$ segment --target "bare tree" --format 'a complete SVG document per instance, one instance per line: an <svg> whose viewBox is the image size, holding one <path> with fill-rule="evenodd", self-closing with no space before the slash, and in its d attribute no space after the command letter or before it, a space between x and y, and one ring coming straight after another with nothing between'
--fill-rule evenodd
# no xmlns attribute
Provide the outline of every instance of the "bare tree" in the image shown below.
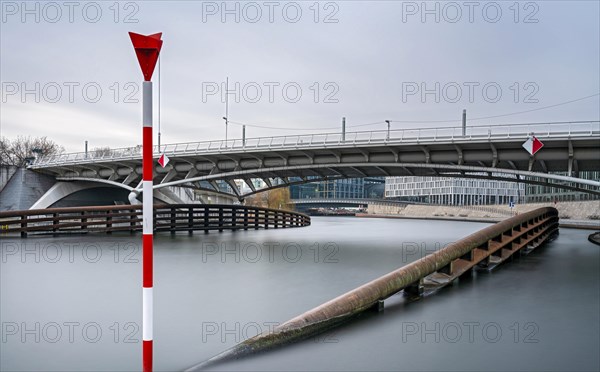
<svg viewBox="0 0 600 372"><path fill-rule="evenodd" d="M5 137L0 138L0 165L9 165L22 166L26 165L28 160L33 158L59 154L64 152L64 148L46 137L37 137L33 138L29 136L18 136L17 138L11 141Z"/></svg>
<svg viewBox="0 0 600 372"><path fill-rule="evenodd" d="M11 158L10 153L10 141L4 137L0 137L0 165L10 165L10 163L9 159Z"/></svg>
<svg viewBox="0 0 600 372"><path fill-rule="evenodd" d="M101 158L103 157L112 155L112 151L113 152L110 147L97 147L92 150L95 158Z"/></svg>
<svg viewBox="0 0 600 372"><path fill-rule="evenodd" d="M289 188L279 188L258 193L246 198L246 204L248 205L278 209L294 209L294 205L290 203L290 195Z"/></svg>

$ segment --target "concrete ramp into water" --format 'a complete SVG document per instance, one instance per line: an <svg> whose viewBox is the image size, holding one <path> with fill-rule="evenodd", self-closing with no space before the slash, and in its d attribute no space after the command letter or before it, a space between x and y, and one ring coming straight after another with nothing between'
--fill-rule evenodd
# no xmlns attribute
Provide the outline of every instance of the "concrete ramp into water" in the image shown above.
<svg viewBox="0 0 600 372"><path fill-rule="evenodd" d="M464 275L469 275L475 266L492 268L517 254L527 253L545 242L558 232L558 211L553 208L541 208L508 219L483 229L420 259L361 286L323 304L276 327L272 330L248 339L216 356L194 366L185 371L196 371L218 362L241 357L304 339L332 328L369 309L382 307L385 299L402 290L418 294L432 293Z"/></svg>

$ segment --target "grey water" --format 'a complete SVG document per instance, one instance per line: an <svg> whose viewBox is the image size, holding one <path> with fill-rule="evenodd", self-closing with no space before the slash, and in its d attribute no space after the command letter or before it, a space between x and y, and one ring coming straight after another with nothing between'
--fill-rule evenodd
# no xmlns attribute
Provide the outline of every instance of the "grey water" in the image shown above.
<svg viewBox="0 0 600 372"><path fill-rule="evenodd" d="M521 370L528 371L600 370L600 248L587 241L588 230L562 229L557 239L525 256L502 265L491 272L478 272L471 280L463 280L434 294L411 303L400 293L385 301L385 311L368 313L329 332L301 342L239 360L209 366L211 370L246 371L270 370L441 371ZM154 369L167 371L182 370L339 295L487 226L483 223L415 220L314 217L309 228L256 230L203 234L155 235L154 278ZM141 236L133 234L15 238L1 237L0 290L0 317L2 328L0 369L4 371L132 371L141 369Z"/></svg>

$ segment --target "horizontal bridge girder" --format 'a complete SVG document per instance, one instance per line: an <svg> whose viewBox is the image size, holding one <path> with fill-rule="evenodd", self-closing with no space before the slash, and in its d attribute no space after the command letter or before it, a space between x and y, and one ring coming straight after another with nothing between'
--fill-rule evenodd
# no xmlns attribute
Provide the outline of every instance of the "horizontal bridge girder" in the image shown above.
<svg viewBox="0 0 600 372"><path fill-rule="evenodd" d="M265 160L261 162L253 158L242 159L237 163L227 159L214 159L210 161L203 159L189 159L185 162L174 163L171 168L176 174L173 179L187 178L191 175L224 172L239 170L269 168L283 166L356 164L362 167L375 163L386 164L409 163L438 164L454 164L468 166L473 166L483 164L494 165L494 157L490 150L463 150L461 157L455 150L450 151L430 149L429 163L427 157L423 151L405 151L399 155L400 162L396 161L394 154L388 151L384 152L371 152L368 163L361 154L349 152L341 156L341 162L334 156L329 154L315 155L314 163L305 156L290 155L287 161L278 156L272 157L265 153ZM498 157L496 166L491 168L506 169L527 170L546 173L546 172L569 171L569 165L576 161L579 171L594 170L600 170L600 147L583 149L569 161L568 150L549 150L545 153L536 155L536 161L531 164L529 155L522 149L512 149L498 150ZM132 173L132 167L116 165L114 169L102 168L92 171L88 165L72 165L67 169L60 167L33 168L44 172L56 175L94 177L118 179L125 179ZM161 179L168 175L168 170L156 166L154 173L156 178ZM137 174L141 174L141 160L133 169Z"/></svg>
<svg viewBox="0 0 600 372"><path fill-rule="evenodd" d="M543 184L554 187L570 189L600 195L600 182L589 180L557 175L510 169L489 168L485 167L447 164L395 163L390 164L384 163L354 164L345 164L300 165L222 172L182 179L154 185L155 190L164 187L177 186L200 181L234 180L265 175L264 179L268 188L255 191L258 192L273 188L281 187L286 185L272 184L268 179L275 177L295 177L297 173L308 170L313 172L312 177L295 183L317 182L326 179L336 179L343 178L339 174L352 174L351 170L361 166L365 171L359 176L367 176L367 169L372 169L380 173L377 167L387 167L389 174L393 176L406 175L406 170L410 168L413 172L435 170L439 172L446 172L440 176L462 177L492 179L500 179L510 181L537 184ZM57 179L63 181L73 180L78 181L97 181L131 189L116 182L93 177L77 177L58 177ZM338 169L339 171L331 175L326 174L328 169ZM571 185L552 183L551 180L571 183ZM241 198L256 192L236 196ZM504 174L508 177L500 177L496 174Z"/></svg>

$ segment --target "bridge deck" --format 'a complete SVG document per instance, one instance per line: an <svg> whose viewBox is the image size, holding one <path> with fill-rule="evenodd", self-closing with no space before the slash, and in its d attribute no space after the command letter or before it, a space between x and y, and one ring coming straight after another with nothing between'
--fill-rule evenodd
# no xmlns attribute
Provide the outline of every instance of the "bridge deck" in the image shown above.
<svg viewBox="0 0 600 372"><path fill-rule="evenodd" d="M256 192L252 179L263 179L268 188L327 179L417 175L422 176L452 176L515 180L599 193L600 183L577 179L579 171L600 171L600 121L582 122L528 124L468 127L464 136L460 127L442 128L408 129L403 130L315 134L247 139L245 143L238 139L164 145L154 149L154 155L167 154L172 162L165 168L155 166L155 188L183 185L194 188L228 193L240 198ZM54 175L60 180L104 182L131 190L136 189L141 179L141 146L94 153L76 153L38 159L30 168ZM530 156L521 145L531 133L544 142L544 148L534 156ZM234 180L240 180L246 183L252 191L243 195ZM555 172L562 172L566 176L556 177Z"/></svg>

